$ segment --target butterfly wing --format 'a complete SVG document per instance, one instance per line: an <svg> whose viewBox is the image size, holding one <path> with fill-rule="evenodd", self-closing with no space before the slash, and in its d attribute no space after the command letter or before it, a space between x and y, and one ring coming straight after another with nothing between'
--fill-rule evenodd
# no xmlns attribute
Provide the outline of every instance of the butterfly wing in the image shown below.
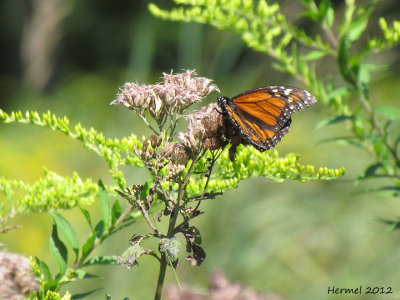
<svg viewBox="0 0 400 300"><path fill-rule="evenodd" d="M224 97L219 100L220 105L233 126L239 131L241 136L249 143L256 147L260 151L268 150L276 145L288 131L291 123L291 117L293 113L306 108L316 103L317 99L309 92L300 88L284 86L269 86L267 87L250 90L238 95L231 99Z"/></svg>

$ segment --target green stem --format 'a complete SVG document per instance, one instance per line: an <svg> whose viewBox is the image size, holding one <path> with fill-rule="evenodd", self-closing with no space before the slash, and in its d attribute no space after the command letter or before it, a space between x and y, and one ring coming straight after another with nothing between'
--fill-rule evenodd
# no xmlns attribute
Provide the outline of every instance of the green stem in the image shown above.
<svg viewBox="0 0 400 300"><path fill-rule="evenodd" d="M156 292L155 295L154 300L159 300L161 299L164 282L166 272L167 264L168 266L167 260L165 254L162 254L160 262L159 276L158 276Z"/></svg>
<svg viewBox="0 0 400 300"><path fill-rule="evenodd" d="M159 273L157 282L157 286L155 295L154 300L160 300L162 295L162 293L165 277L166 271L168 264L168 260L164 253L162 253L161 256ZM179 183L178 193L178 197L177 202L176 202L172 213L171 214L168 231L167 236L169 238L170 238L174 235L176 223L179 214L181 201L182 197L182 183Z"/></svg>

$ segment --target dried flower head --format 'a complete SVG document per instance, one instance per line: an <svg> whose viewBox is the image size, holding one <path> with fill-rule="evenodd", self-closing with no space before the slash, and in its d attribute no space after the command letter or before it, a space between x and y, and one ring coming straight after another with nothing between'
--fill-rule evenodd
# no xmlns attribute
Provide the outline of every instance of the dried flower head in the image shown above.
<svg viewBox="0 0 400 300"><path fill-rule="evenodd" d="M189 121L188 129L185 133L181 132L177 134L182 143L167 143L162 150L161 155L163 157L170 161L171 166L169 176L172 177L179 173L191 158L195 157L201 150L215 150L224 148L228 142L226 138L226 131L225 120L222 114L218 110L218 105L214 103L202 108L199 112L191 114L186 117ZM178 167L173 167L174 165Z"/></svg>
<svg viewBox="0 0 400 300"><path fill-rule="evenodd" d="M39 285L36 279L33 275L33 272L28 259L25 257L16 254L4 252L0 252L0 299L22 299L27 296L31 293L39 289Z"/></svg>
<svg viewBox="0 0 400 300"><path fill-rule="evenodd" d="M184 133L179 133L178 136L181 140L183 145L192 150L192 152L196 153L203 148L213 150L223 148L227 143L225 136L224 116L219 112L217 103L212 103L195 113L188 115L187 118L189 120L188 131Z"/></svg>
<svg viewBox="0 0 400 300"><path fill-rule="evenodd" d="M169 143L164 146L164 147L161 152L161 156L165 158L175 165L186 165L190 158L190 151L183 144L175 143Z"/></svg>
<svg viewBox="0 0 400 300"><path fill-rule="evenodd" d="M169 74L163 73L163 82L152 85L140 85L136 83L126 83L121 90L117 98L110 104L121 104L135 111L142 116L147 109L154 119L160 123L167 114L176 113L180 113L194 103L201 101L204 97L214 91L219 91L218 87L214 84L212 84L212 80L204 77L196 77L195 70L188 70L183 73L173 74L173 71Z"/></svg>
<svg viewBox="0 0 400 300"><path fill-rule="evenodd" d="M177 164L179 165L171 164L170 166L168 175L164 178L168 181L169 180L173 180L181 174L183 173L186 167L185 165Z"/></svg>

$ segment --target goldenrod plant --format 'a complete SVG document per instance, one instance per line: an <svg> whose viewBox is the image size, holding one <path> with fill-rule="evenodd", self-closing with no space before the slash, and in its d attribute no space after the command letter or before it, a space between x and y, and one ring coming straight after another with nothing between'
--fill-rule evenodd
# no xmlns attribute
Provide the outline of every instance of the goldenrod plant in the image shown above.
<svg viewBox="0 0 400 300"><path fill-rule="evenodd" d="M312 180L328 180L342 177L344 169L317 168L300 163L300 155L289 154L281 158L276 150L261 153L252 146L239 146L233 162L228 155L229 142L223 134L224 127L223 118L216 102L203 107L199 111L189 114L189 109L192 104L199 102L219 88L209 79L197 76L194 71L188 70L181 73L165 73L161 82L153 84L126 83L112 104L126 107L139 116L153 133L150 137L138 138L134 133L122 139L108 138L93 128L87 129L80 124L70 125L67 117L60 118L50 112L40 115L36 112L5 112L0 109L0 117L4 124L20 123L35 125L64 133L66 137L80 141L83 147L103 157L115 184L106 185L100 180L94 179L82 180L77 173L65 178L45 169L45 176L31 185L14 179L1 178L0 187L9 201L9 205L3 205L1 211L3 231L10 230L6 223L17 214L28 214L34 212L48 212L53 218L49 248L58 265L58 271L51 270L44 260L37 257L31 260L35 272L40 278L40 290L34 295L35 299L68 299L69 295L62 296L58 293L65 284L92 276L84 269L94 265L120 264L128 268L136 267L142 255L150 255L159 262L160 267L155 292L155 299L161 298L165 275L169 266L179 283L179 274L174 272L185 249L188 254L186 258L192 266L200 266L206 258L206 250L201 245L201 240L208 238L201 236L200 229L192 224L192 220L204 213L199 209L202 201L216 198L226 191L236 188L242 180L254 177L263 177L280 182L289 179L305 182ZM125 238L131 245L119 256L113 256L108 253L93 256L93 249L100 247L111 235L130 225L131 235ZM60 213L66 209L79 209L88 224L88 238L84 241L79 241L74 225ZM148 177L141 182L127 182L120 166L147 169ZM94 224L90 212L84 207L96 202L100 205L102 217L100 223ZM139 218L143 218L148 226L148 232L136 232L134 225ZM187 132L176 132L178 122L188 122ZM158 248L148 248L144 242L149 239L157 240ZM95 291L84 291L75 297L89 295ZM177 238L182 235L187 245L181 245ZM68 247L73 250L73 257L68 255Z"/></svg>

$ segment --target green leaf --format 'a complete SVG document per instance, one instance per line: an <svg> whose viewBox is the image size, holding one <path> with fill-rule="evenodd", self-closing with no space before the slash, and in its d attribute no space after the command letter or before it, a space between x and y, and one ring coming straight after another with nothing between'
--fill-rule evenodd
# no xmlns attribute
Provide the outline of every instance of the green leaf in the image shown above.
<svg viewBox="0 0 400 300"><path fill-rule="evenodd" d="M330 0L322 0L319 6L319 11L320 15L319 19L325 21L326 25L330 28L332 27L334 20L334 10L332 6L332 4Z"/></svg>
<svg viewBox="0 0 400 300"><path fill-rule="evenodd" d="M111 204L106 188L103 183L102 180L99 180L99 198L102 217L104 224L106 230L112 226L112 209Z"/></svg>
<svg viewBox="0 0 400 300"><path fill-rule="evenodd" d="M137 266L138 264L137 260L143 255L152 253L154 252L150 250L145 248L140 245L140 242L135 242L128 248L127 248L121 256L116 256L113 258L117 263L122 265L123 266L128 269L132 268L133 266Z"/></svg>
<svg viewBox="0 0 400 300"><path fill-rule="evenodd" d="M48 281L52 280L52 275L50 269L47 264L43 261L36 257L35 256L36 264L37 262L39 268L42 273L44 273Z"/></svg>
<svg viewBox="0 0 400 300"><path fill-rule="evenodd" d="M86 241L82 247L82 255L81 260L87 259L86 258L93 249L93 245L94 245L96 239L97 233L94 227L93 227L89 211L85 209L80 207L80 209L82 213L87 221L90 227L92 232L90 236Z"/></svg>
<svg viewBox="0 0 400 300"><path fill-rule="evenodd" d="M338 97L342 97L350 94L351 92L348 88L344 87L341 88L334 88L329 92L330 93L326 96L330 99Z"/></svg>
<svg viewBox="0 0 400 300"><path fill-rule="evenodd" d="M375 152L378 156L382 162L387 162L389 159L390 152L387 145L386 144L383 137L379 139L379 141L374 144L374 148L373 146Z"/></svg>
<svg viewBox="0 0 400 300"><path fill-rule="evenodd" d="M66 271L67 260L68 256L68 251L65 245L60 239L58 235L57 226L56 224L53 224L52 229L52 234L50 238L50 242L49 244L51 253L56 260L59 266L61 276L62 275L64 275Z"/></svg>
<svg viewBox="0 0 400 300"><path fill-rule="evenodd" d="M94 230L91 219L89 211L81 207L79 207L82 213L87 221L89 225L93 232L93 230Z"/></svg>
<svg viewBox="0 0 400 300"><path fill-rule="evenodd" d="M115 223L121 215L122 210L121 207L120 202L117 200L115 200L115 201L112 208L112 221L113 227Z"/></svg>
<svg viewBox="0 0 400 300"><path fill-rule="evenodd" d="M321 120L323 121L318 122L316 126L315 125L315 129L320 129L326 127L326 126L335 124L343 122L347 120L354 120L355 118L355 116L348 116L342 115L340 116L336 116L332 118Z"/></svg>
<svg viewBox="0 0 400 300"><path fill-rule="evenodd" d="M102 238L104 233L104 222L102 219L95 227L96 236L99 238Z"/></svg>
<svg viewBox="0 0 400 300"><path fill-rule="evenodd" d="M313 51L312 51L305 56L304 57L305 60L310 61L317 60L327 55L327 53L325 51L315 50Z"/></svg>
<svg viewBox="0 0 400 300"><path fill-rule="evenodd" d="M372 9L369 9L352 21L346 33L347 36L349 40L353 43L358 40L361 35L367 27L369 18L371 13L372 13Z"/></svg>
<svg viewBox="0 0 400 300"><path fill-rule="evenodd" d="M363 85L364 89L367 89L369 92L370 80L370 67L366 64L361 64L359 67L358 78L359 82Z"/></svg>
<svg viewBox="0 0 400 300"><path fill-rule="evenodd" d="M113 228L113 232L112 233L114 234L119 231L130 226L135 223L136 223L136 219L130 218L132 219L126 220L117 227L115 228ZM141 214L137 214L137 218L142 218L142 216Z"/></svg>
<svg viewBox="0 0 400 300"><path fill-rule="evenodd" d="M160 252L165 254L171 262L175 263L178 259L178 255L181 247L181 243L177 240L174 238L168 239L170 238L164 238L160 240L159 249Z"/></svg>
<svg viewBox="0 0 400 300"><path fill-rule="evenodd" d="M384 191L391 191L400 192L400 186L384 186L380 188L377 190Z"/></svg>
<svg viewBox="0 0 400 300"><path fill-rule="evenodd" d="M109 256L100 256L92 258L83 264L82 266L87 266L100 265L115 265L116 263L115 259L113 257Z"/></svg>
<svg viewBox="0 0 400 300"><path fill-rule="evenodd" d="M311 20L316 22L320 20L320 13L318 12L311 11L307 11L303 13L300 15L308 18L311 19Z"/></svg>
<svg viewBox="0 0 400 300"><path fill-rule="evenodd" d="M65 277L66 277L65 282L72 282L77 280L75 279L84 279L99 278L99 276L94 274L89 273L83 270L84 269L79 269L73 270L71 269Z"/></svg>
<svg viewBox="0 0 400 300"><path fill-rule="evenodd" d="M54 221L57 225L58 228L61 232L67 241L68 243L74 251L77 259L79 254L79 241L76 233L71 224L60 214L56 212L50 211L49 214L53 217Z"/></svg>
<svg viewBox="0 0 400 300"><path fill-rule="evenodd" d="M397 220L391 220L381 219L379 218L378 220L386 224L391 226L390 229L391 231L400 229L400 219L398 216Z"/></svg>
<svg viewBox="0 0 400 300"><path fill-rule="evenodd" d="M376 163L375 163L369 166L368 167L365 171L363 176L359 179L367 179L371 177L374 177L378 171L382 168L383 164L380 162Z"/></svg>
<svg viewBox="0 0 400 300"><path fill-rule="evenodd" d="M399 197L400 195L400 186L396 185L392 185L394 186L385 186L368 190L368 192L379 192L379 196L386 197Z"/></svg>
<svg viewBox="0 0 400 300"><path fill-rule="evenodd" d="M355 118L354 123L353 121L354 130L357 136L363 139L366 134L366 130L365 125L362 119L360 118Z"/></svg>
<svg viewBox="0 0 400 300"><path fill-rule="evenodd" d="M365 8L359 16L353 20L348 25L343 25L345 28L339 43L338 60L341 73L346 81L354 85L356 84L355 81L358 76L359 68L359 59L354 58L350 59L350 50L361 35L365 30L368 24L369 17L372 12L372 7L368 7L370 8ZM365 75L365 71L363 74L364 79L369 79ZM347 22L350 20L348 18Z"/></svg>
<svg viewBox="0 0 400 300"><path fill-rule="evenodd" d="M327 10L325 18L327 26L329 27L327 28L331 28L333 26L335 17L335 12L332 6L330 5Z"/></svg>
<svg viewBox="0 0 400 300"><path fill-rule="evenodd" d="M96 233L94 230L91 235L87 240L83 246L82 249L82 260L86 259L86 258L90 253L93 249L94 244L96 239Z"/></svg>
<svg viewBox="0 0 400 300"><path fill-rule="evenodd" d="M325 139L320 141L319 143L323 143L336 142L337 144L344 145L349 145L354 146L358 148L363 149L363 146L361 142L354 136L345 136L341 137L337 137Z"/></svg>
<svg viewBox="0 0 400 300"><path fill-rule="evenodd" d="M61 286L60 281L61 277L59 275L56 279L45 282L44 286L44 290L49 291L49 290L53 291L58 290Z"/></svg>
<svg viewBox="0 0 400 300"><path fill-rule="evenodd" d="M342 75L346 81L352 84L355 84L353 74L351 73L349 61L349 52L352 46L352 42L350 40L347 36L343 36L340 40L339 42L338 55L338 62L340 71Z"/></svg>
<svg viewBox="0 0 400 300"><path fill-rule="evenodd" d="M71 300L74 300L83 299L92 294L102 289L103 288L96 288L98 289L91 290L87 292L78 294L74 294L71 298Z"/></svg>
<svg viewBox="0 0 400 300"><path fill-rule="evenodd" d="M378 106L374 109L375 113L381 114L389 119L394 121L396 120L400 120L400 109L396 107L391 106L381 105L382 106Z"/></svg>
<svg viewBox="0 0 400 300"><path fill-rule="evenodd" d="M74 270L74 272L79 279L83 279L88 277L88 273L85 271L81 269L76 269L78 270ZM89 277L91 277L90 275Z"/></svg>
<svg viewBox="0 0 400 300"><path fill-rule="evenodd" d="M140 192L140 198L141 200L145 200L148 195L149 195L149 191L151 186L149 182L147 182L143 185L143 189Z"/></svg>
<svg viewBox="0 0 400 300"><path fill-rule="evenodd" d="M80 274L79 277L81 279L90 279L94 278L98 278L102 277L98 275L85 272L82 273L84 274Z"/></svg>

